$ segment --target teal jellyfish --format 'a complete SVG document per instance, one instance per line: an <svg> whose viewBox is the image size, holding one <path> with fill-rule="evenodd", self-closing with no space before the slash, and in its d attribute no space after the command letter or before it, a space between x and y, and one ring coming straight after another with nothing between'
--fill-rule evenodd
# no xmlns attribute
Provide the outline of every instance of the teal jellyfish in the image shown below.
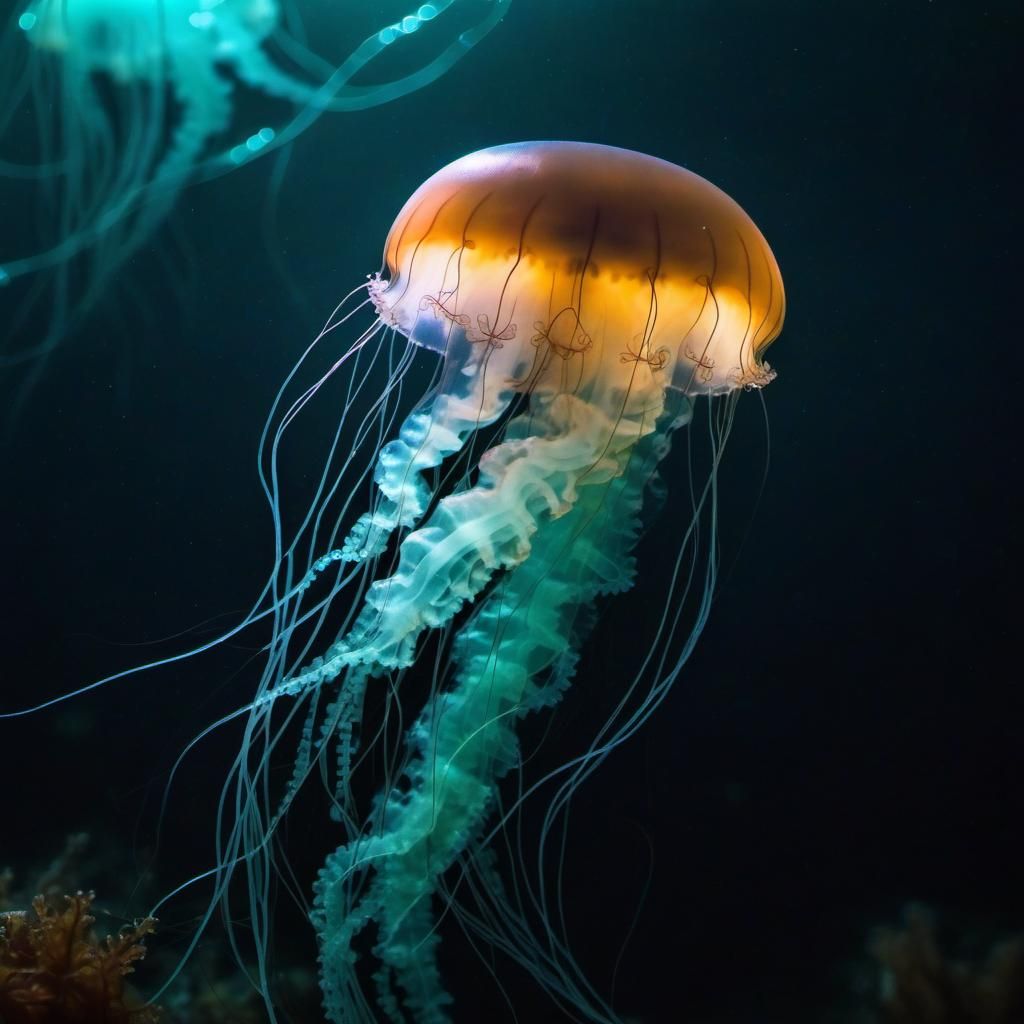
<svg viewBox="0 0 1024 1024"><path fill-rule="evenodd" d="M488 0L482 22L449 40L421 67L391 81L366 86L352 79L394 45L422 28L425 35L442 33L447 11L462 0L433 0L369 36L336 68L306 48L300 33L286 31L277 0L31 0L0 47L0 141L10 147L23 124L18 113L31 98L38 125L37 163L0 160L0 178L29 181L46 198L47 238L40 251L24 255L0 250L0 284L28 277L26 311L45 301L51 310L50 335L14 352L0 348L0 359L10 363L47 350L90 305L168 216L181 189L191 180L223 173L285 144L324 111L353 111L393 100L434 80L474 46L501 18L512 0ZM285 125L240 127L233 122L233 94L237 82L292 103L297 111Z"/></svg>
<svg viewBox="0 0 1024 1024"><path fill-rule="evenodd" d="M266 669L256 698L243 710L245 742L221 801L215 901L225 901L235 869L244 865L257 947L266 941L278 826L310 777L326 783L339 844L319 873L309 914L318 936L324 1006L334 1024L381 1021L447 1022L451 1000L438 969L439 922L456 920L474 943L516 958L575 1019L614 1021L614 1011L576 965L539 863L579 785L655 708L682 669L707 616L716 570L717 471L739 394L774 379L762 355L782 328L785 294L776 261L758 228L732 199L700 177L670 163L617 148L542 141L487 149L458 160L430 178L406 203L387 238L383 268L337 310L313 350L332 342L373 306L374 320L291 402L281 394L265 435L266 486L277 524L278 563L262 613L274 619ZM621 680L621 702L592 745L540 780L530 780L516 734L522 719L560 701L573 681L582 645L604 607L634 624L639 647L632 674ZM346 407L313 499L295 530L283 528L277 455L285 435L316 395L340 382ZM706 474L683 483L684 518L648 524L673 433L697 420L709 440ZM669 555L668 591L641 609L622 596L635 581L634 549L644 525L658 532ZM433 385L393 430L412 361L426 350L439 360ZM530 802L543 806L536 858L525 856L514 822ZM269 762L290 738L298 747L290 783L276 789ZM361 515L356 504L371 488L375 498ZM328 627L337 636L313 658Z"/></svg>

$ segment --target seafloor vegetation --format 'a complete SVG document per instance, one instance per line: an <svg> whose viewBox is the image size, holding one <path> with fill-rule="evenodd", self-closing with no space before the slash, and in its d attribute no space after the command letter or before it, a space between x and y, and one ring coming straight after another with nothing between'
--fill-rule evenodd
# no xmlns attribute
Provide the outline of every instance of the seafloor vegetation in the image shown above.
<svg viewBox="0 0 1024 1024"><path fill-rule="evenodd" d="M14 886L14 872L0 870L0 1024L262 1024L268 1018L258 994L226 949L216 942L205 942L157 1006L146 1002L129 977L147 954L146 941L158 928L152 917L123 923L112 914L110 927L98 928L95 896L77 889L78 882L94 875L132 880L132 873L104 870L102 851L95 851L84 834L71 835L60 855L32 876L27 889ZM937 914L917 904L906 909L901 926L875 929L862 955L841 972L860 981L835 992L834 1004L818 1018L831 1024L1024 1024L1024 935L1012 936L969 923L939 927ZM276 981L285 1019L303 1024L317 1024L322 1019L314 971L297 968L282 972ZM178 966L178 941L166 935L146 964L139 988L153 992ZM676 1017L653 1015L647 1024L681 1024ZM125 894L114 893L116 903L123 903ZM719 1024L712 1016L699 1024Z"/></svg>
<svg viewBox="0 0 1024 1024"><path fill-rule="evenodd" d="M29 910L10 910L0 913L0 1020L5 1024L153 1024L160 1019L160 1009L146 1004L125 981L146 953L144 938L153 932L156 923L150 918L143 919L113 935L98 939L91 909L94 897L91 893L78 892L64 898L59 908L42 895L35 896Z"/></svg>
<svg viewBox="0 0 1024 1024"><path fill-rule="evenodd" d="M887 1024L1022 1024L1024 1020L1024 936L992 941L976 935L965 937L966 944L975 946L974 956L950 956L941 947L933 914L921 906L912 906L904 913L904 927L880 929L870 944L870 952L881 967L877 1020Z"/></svg>

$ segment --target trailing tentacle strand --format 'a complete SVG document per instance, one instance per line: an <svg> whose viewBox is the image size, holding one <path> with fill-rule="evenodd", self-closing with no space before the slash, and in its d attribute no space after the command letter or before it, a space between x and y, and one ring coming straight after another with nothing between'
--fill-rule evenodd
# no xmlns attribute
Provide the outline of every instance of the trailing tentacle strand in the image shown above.
<svg viewBox="0 0 1024 1024"><path fill-rule="evenodd" d="M453 641L453 686L430 701L409 732L408 745L415 754L405 768L406 785L383 796L373 828L333 853L317 881L314 920L319 933L326 1008L333 1022L357 1019L350 994L358 988L354 942L371 921L377 925L378 976L393 979L416 1020L436 1024L448 1021L446 997L433 959L436 936L432 904L441 877L479 834L493 805L496 780L518 762L515 721L530 710L558 699L574 662L582 618L597 595L621 590L630 583L620 568L638 536L640 500L645 479L627 473L637 442L653 430L657 408L638 403L616 423L572 396L558 394L510 423L507 439L482 462L480 484L472 491L443 500L424 527L402 545L402 570L380 586L389 593L386 602L371 590L363 635L382 634L399 607L405 622L436 625L448 619L440 613L429 623L412 611L428 606L421 577L429 552L447 560L448 572L441 573L436 562L429 565L429 578L447 580L442 600L458 603L457 575L469 590L477 558L490 565L502 559L508 572ZM491 511L491 499L515 482L517 529L465 531ZM485 538L470 557L466 545L472 537ZM502 537L514 560L496 553ZM396 657L398 646L382 647Z"/></svg>

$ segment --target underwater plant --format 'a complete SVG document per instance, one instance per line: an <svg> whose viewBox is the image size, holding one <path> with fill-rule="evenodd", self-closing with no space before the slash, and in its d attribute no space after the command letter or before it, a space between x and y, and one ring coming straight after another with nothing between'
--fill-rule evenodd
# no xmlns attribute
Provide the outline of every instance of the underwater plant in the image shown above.
<svg viewBox="0 0 1024 1024"><path fill-rule="evenodd" d="M6 153L0 163L0 179L29 181L47 216L41 251L23 254L0 250L0 285L28 277L20 316L4 313L10 324L0 357L7 364L45 353L65 335L73 319L82 317L132 255L149 240L170 212L180 191L191 181L229 171L286 144L324 112L358 110L394 100L435 80L467 53L502 17L512 0L487 0L479 22L445 41L440 32L464 0L432 0L371 34L335 67L307 48L296 11L268 0L32 0L5 29L0 54L0 141L23 144L27 126L18 113L30 99L38 131L36 163ZM368 85L353 80L394 46L420 30L437 35L445 45L420 67L389 81ZM232 126L236 83L292 103L295 112L285 124L240 131ZM46 302L52 318L47 336L12 351L16 331L31 309ZM218 152L214 144L227 136L229 140Z"/></svg>
<svg viewBox="0 0 1024 1024"><path fill-rule="evenodd" d="M65 898L63 910L56 909L42 895L35 898L30 911L0 911L0 1020L7 1024L155 1024L160 1018L159 1007L147 1005L130 991L124 980L145 955L144 939L155 930L155 921L149 917L100 942L92 931L95 920L90 911L95 896L80 892Z"/></svg>
<svg viewBox="0 0 1024 1024"><path fill-rule="evenodd" d="M278 393L262 437L260 467L275 526L275 564L263 594L239 626L190 653L196 654L262 623L270 626L262 677L253 699L205 729L189 748L234 722L243 735L217 807L216 864L167 895L153 913L189 885L212 884L212 898L190 948L220 908L237 955L250 946L256 962L249 975L276 1021L270 954L275 893L284 885L316 928L324 1009L333 1024L385 1021L448 1022L451 1000L438 963L442 921L459 926L495 978L494 952L518 962L575 1020L618 1021L610 1001L586 976L573 955L562 906L564 831L574 795L617 746L639 731L679 677L709 614L718 569L718 474L740 395L775 378L763 355L782 329L786 303L779 267L761 232L738 204L709 182L674 164L627 150L572 142L532 142L490 148L459 159L429 178L403 206L386 240L382 269L344 299ZM585 678L580 688L613 694L607 721L585 746L534 776L520 738L529 717L556 706L573 684L585 643L605 602L627 623L631 641L605 679ZM288 857L282 822L319 779L335 842L307 903ZM307 500L284 500L282 450L316 398L341 405ZM622 597L636 581L636 549L645 529L657 533L661 593L640 603ZM655 522L668 487L680 493L682 511ZM671 437L685 428L685 458L670 461ZM280 777L281 754L293 743L290 776ZM238 888L246 893L248 913L232 909ZM425 391L416 381L426 362L433 379ZM86 691L139 671L134 668L90 685ZM353 339L339 352L334 341L347 330Z"/></svg>
<svg viewBox="0 0 1024 1024"><path fill-rule="evenodd" d="M86 833L69 834L55 858L40 862L24 881L10 869L0 869L0 989L0 1024L16 1024L28 1015L33 1022L128 1020L138 1024L158 1018L161 1024L266 1024L263 996L249 984L244 966L237 963L228 944L205 942L171 989L162 994L159 1007L146 1003L128 987L103 982L103 974L115 971L118 957L125 977L141 956L142 931L154 922L138 922L107 941L96 940L92 906L81 906L93 896L68 898L62 894L78 891L81 876L103 876L106 908L138 905L151 881L124 857L124 846L97 843ZM284 969L279 963L275 975L275 995L288 1020L317 1021L318 986L314 968L297 964ZM146 949L146 976L158 979L174 973L179 964L172 929L162 931L163 942ZM110 1006L97 1005L100 987L109 996ZM42 906L44 915L19 908ZM4 1012L4 1004L18 1003L18 1009ZM125 940L134 930L138 943ZM3 946L4 936L12 938L11 946ZM67 907L63 914L53 908Z"/></svg>
<svg viewBox="0 0 1024 1024"><path fill-rule="evenodd" d="M879 1016L883 1024L1012 1024L1024 1020L1024 935L990 945L984 959L951 959L940 946L933 917L924 907L910 906L904 914L904 927L879 929L871 941L870 950L882 969Z"/></svg>

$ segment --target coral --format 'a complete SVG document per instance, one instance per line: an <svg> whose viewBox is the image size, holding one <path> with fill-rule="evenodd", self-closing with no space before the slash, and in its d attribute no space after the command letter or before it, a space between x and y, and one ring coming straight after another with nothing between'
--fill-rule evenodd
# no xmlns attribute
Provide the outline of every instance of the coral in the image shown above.
<svg viewBox="0 0 1024 1024"><path fill-rule="evenodd" d="M64 898L64 908L58 911L43 895L34 899L31 912L0 912L0 1020L5 1024L155 1024L161 1011L134 998L124 979L145 955L144 938L154 930L155 922L149 917L100 942L93 932L94 917L90 913L94 895L81 893Z"/></svg>
<svg viewBox="0 0 1024 1024"><path fill-rule="evenodd" d="M880 929L871 945L871 952L883 967L883 981L880 1005L880 1019L886 1024L1021 1024L1024 1020L1024 937L993 945L981 964L948 960L940 948L930 915L920 907L910 907L905 915L905 929Z"/></svg>

